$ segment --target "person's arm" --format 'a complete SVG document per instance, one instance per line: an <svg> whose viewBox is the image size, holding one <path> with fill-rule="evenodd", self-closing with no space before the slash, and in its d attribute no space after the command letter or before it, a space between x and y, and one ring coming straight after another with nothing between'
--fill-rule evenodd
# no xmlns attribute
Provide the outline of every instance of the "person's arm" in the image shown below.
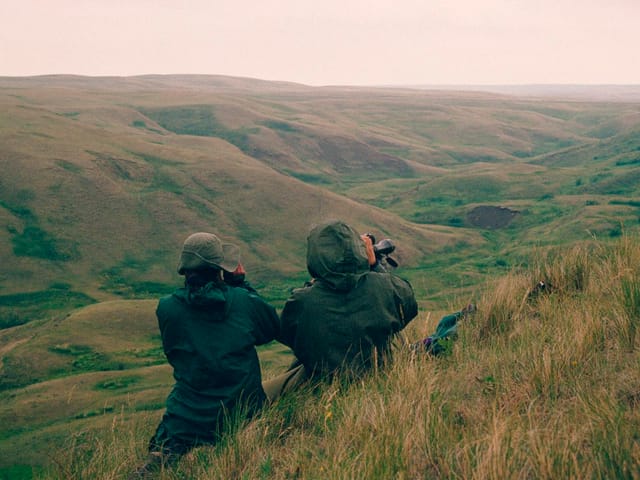
<svg viewBox="0 0 640 480"><path fill-rule="evenodd" d="M163 350L166 356L169 351L171 350L172 346L170 343L170 338L166 334L167 327L168 321L166 304L167 300L163 298L159 300L159 301L156 307L156 317L161 339Z"/></svg>
<svg viewBox="0 0 640 480"><path fill-rule="evenodd" d="M297 299L296 292L287 300L280 316L281 324L281 331L277 338L279 342L293 349L297 333L300 303Z"/></svg>
<svg viewBox="0 0 640 480"><path fill-rule="evenodd" d="M280 320L274 307L269 304L256 294L249 292L248 297L251 304L251 308L250 313L253 319L255 327L255 345L263 345L277 338L280 333Z"/></svg>

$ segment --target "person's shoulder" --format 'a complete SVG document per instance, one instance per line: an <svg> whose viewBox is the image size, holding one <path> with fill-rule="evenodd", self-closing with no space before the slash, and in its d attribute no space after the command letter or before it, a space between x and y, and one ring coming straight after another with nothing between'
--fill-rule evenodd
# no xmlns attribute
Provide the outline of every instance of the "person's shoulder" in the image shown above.
<svg viewBox="0 0 640 480"><path fill-rule="evenodd" d="M377 272L379 271L370 271L372 272L367 272L364 276L366 279L377 284L393 286L398 285L404 285L411 286L410 282L395 273L387 271Z"/></svg>
<svg viewBox="0 0 640 480"><path fill-rule="evenodd" d="M168 303L175 302L181 294L181 290L184 290L184 288L179 288L168 294L161 296L158 300L158 305L166 304Z"/></svg>
<svg viewBox="0 0 640 480"><path fill-rule="evenodd" d="M160 315L166 315L173 311L177 308L180 308L180 305L184 303L180 301L179 289L169 294L163 296L159 298L156 307L156 313Z"/></svg>
<svg viewBox="0 0 640 480"><path fill-rule="evenodd" d="M222 289L223 293L227 300L232 299L236 299L248 297L250 292L243 288L239 286L224 285Z"/></svg>
<svg viewBox="0 0 640 480"><path fill-rule="evenodd" d="M263 303L267 303L256 291L248 290L241 286L225 286L225 296L227 300L236 301L252 302Z"/></svg>
<svg viewBox="0 0 640 480"><path fill-rule="evenodd" d="M159 298L159 302L175 301L187 297L187 288L183 286L175 289L171 292L164 295Z"/></svg>
<svg viewBox="0 0 640 480"><path fill-rule="evenodd" d="M327 283L322 280L315 280L306 282L301 287L293 288L291 291L291 298L297 299L315 295L324 295L328 292L332 292L334 291Z"/></svg>
<svg viewBox="0 0 640 480"><path fill-rule="evenodd" d="M257 290L247 283L241 284L233 285L225 284L223 287L225 291L229 295L255 296L260 296Z"/></svg>
<svg viewBox="0 0 640 480"><path fill-rule="evenodd" d="M362 278L369 280L384 282L389 281L393 275L393 274L387 271L376 271L372 270L362 274Z"/></svg>

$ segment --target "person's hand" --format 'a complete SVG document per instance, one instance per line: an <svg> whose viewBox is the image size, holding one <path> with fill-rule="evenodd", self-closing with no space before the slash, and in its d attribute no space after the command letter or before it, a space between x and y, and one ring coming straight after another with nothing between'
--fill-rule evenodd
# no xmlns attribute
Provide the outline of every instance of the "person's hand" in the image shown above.
<svg viewBox="0 0 640 480"><path fill-rule="evenodd" d="M242 264L240 263L239 262L236 268L233 272L230 272L235 276L243 276L243 278L246 274L246 272Z"/></svg>
<svg viewBox="0 0 640 480"><path fill-rule="evenodd" d="M368 234L364 234L360 236L365 245L366 252L368 261L370 267L374 267L377 263L377 259L374 250L372 238Z"/></svg>
<svg viewBox="0 0 640 480"><path fill-rule="evenodd" d="M238 262L237 268L232 272L223 271L223 276L226 283L233 286L242 285L244 281L246 276L246 272L242 264Z"/></svg>

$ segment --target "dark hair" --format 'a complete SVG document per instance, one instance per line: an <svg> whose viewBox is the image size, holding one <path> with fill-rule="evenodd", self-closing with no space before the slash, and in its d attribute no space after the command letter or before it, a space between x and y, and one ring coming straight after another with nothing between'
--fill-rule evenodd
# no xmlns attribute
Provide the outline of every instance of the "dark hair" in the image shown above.
<svg viewBox="0 0 640 480"><path fill-rule="evenodd" d="M202 268L204 269L190 270L184 270L185 282L185 287L200 288L208 283L213 282L218 284L223 283L221 273L221 269L215 268Z"/></svg>

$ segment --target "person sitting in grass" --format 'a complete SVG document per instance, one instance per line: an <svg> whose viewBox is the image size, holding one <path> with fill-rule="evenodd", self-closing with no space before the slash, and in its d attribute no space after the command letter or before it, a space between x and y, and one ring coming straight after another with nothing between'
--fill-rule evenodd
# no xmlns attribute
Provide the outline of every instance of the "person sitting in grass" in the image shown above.
<svg viewBox="0 0 640 480"><path fill-rule="evenodd" d="M215 444L223 431L226 420L239 414L250 418L260 409L266 397L261 384L261 371L255 346L270 342L278 336L280 322L275 309L259 297L244 281L244 272L239 260L239 249L234 245L222 243L215 234L200 232L190 236L184 241L177 272L184 277L184 286L168 296L161 298L156 311L164 352L173 370L175 383L166 401L166 410L158 427L149 444L149 455L146 462L132 474L129 478L144 478L163 467L171 466L182 456L196 446ZM227 272L227 283L223 278L223 272ZM238 275L229 277L231 271Z"/></svg>
<svg viewBox="0 0 640 480"><path fill-rule="evenodd" d="M379 261L375 253L371 236L357 234L353 228L341 221L333 221L314 227L308 235L307 268L313 279L304 287L293 291L281 314L282 330L278 340L292 348L295 358L288 371L262 384L269 401L274 401L284 393L293 390L310 378L331 378L336 375L352 377L362 374L389 357L392 339L417 315L417 303L410 283L387 270ZM475 311L475 305L470 304L459 311L443 317L432 336L408 345L413 351L439 355L448 350L451 340L456 337L458 322Z"/></svg>
<svg viewBox="0 0 640 480"><path fill-rule="evenodd" d="M306 287L295 289L281 312L282 330L278 340L292 349L297 360L288 372L264 383L265 390L270 400L274 400L285 391L293 388L308 378L331 378L336 375L356 377L382 363L389 355L392 339L417 315L418 309L413 290L409 282L377 265L372 242L341 221L333 221L313 227L307 238L307 268L313 280Z"/></svg>

